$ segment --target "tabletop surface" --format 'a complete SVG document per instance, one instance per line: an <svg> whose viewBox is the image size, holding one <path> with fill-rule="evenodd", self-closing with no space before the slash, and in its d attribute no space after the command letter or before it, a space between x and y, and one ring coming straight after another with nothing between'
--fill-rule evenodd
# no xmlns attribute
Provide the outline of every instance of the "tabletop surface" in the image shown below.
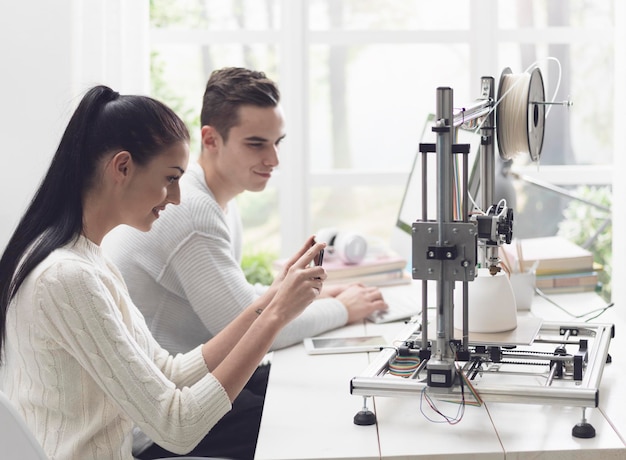
<svg viewBox="0 0 626 460"><path fill-rule="evenodd" d="M623 319L612 308L592 322L616 324L616 334L609 351L613 362L605 365L601 383L599 408L586 409L586 417L596 430L596 436L588 440L571 436L572 427L582 419L582 408L553 405L499 403L488 402L480 406L465 406L461 420L454 424L447 423L424 407L421 397L367 397L367 408L376 413L376 425L360 426L353 423L353 416L363 408L364 398L350 393L350 380L364 370L376 353L353 353L326 355L308 355L301 344L274 352L255 460L372 459L513 459L626 459L626 398L623 390L626 368L621 357L614 355L626 341L620 334ZM521 313L553 321L583 321L591 315L584 315L605 305L602 299L593 293L553 295L560 308L539 297L534 298L531 312ZM345 336L381 334L391 343L406 326L403 322L380 324L365 322L327 332L324 336ZM461 406L444 402L440 411L454 417Z"/></svg>

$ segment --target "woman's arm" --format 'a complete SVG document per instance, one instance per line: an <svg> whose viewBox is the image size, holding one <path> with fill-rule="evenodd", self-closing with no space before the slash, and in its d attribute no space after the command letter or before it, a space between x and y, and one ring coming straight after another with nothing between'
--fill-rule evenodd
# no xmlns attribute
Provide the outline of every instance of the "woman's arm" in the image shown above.
<svg viewBox="0 0 626 460"><path fill-rule="evenodd" d="M209 368L224 387L232 400L241 390L269 349L279 331L302 312L319 294L326 275L322 267L309 267L315 255L324 247L324 243L314 243L311 237L298 252L289 261L282 280L274 295L269 299L264 296L258 299L220 333L203 346L203 355Z"/></svg>

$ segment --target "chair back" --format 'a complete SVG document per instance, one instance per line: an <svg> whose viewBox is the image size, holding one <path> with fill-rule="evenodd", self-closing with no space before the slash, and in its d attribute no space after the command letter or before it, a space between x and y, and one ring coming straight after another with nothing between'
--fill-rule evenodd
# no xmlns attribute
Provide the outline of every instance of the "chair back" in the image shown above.
<svg viewBox="0 0 626 460"><path fill-rule="evenodd" d="M28 427L22 417L13 406L11 402L4 393L0 389L0 457L4 459L35 460L49 460L33 434Z"/></svg>

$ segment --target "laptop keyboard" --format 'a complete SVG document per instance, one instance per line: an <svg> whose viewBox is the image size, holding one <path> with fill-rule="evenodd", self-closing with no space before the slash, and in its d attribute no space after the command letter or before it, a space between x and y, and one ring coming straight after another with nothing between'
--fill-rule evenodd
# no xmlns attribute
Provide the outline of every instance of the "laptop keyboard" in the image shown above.
<svg viewBox="0 0 626 460"><path fill-rule="evenodd" d="M374 323L382 323L407 319L420 313L421 311L421 299L420 290L418 286L414 284L403 285L390 287L384 287L380 288L384 298L388 306L388 310L384 312L378 312L367 318Z"/></svg>

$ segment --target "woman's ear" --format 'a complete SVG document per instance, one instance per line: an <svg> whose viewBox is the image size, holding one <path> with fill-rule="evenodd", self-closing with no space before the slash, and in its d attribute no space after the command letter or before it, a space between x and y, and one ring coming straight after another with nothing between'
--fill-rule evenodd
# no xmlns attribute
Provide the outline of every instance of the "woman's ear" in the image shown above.
<svg viewBox="0 0 626 460"><path fill-rule="evenodd" d="M109 164L111 172L117 181L123 181L128 178L128 177L132 171L133 163L131 154L127 151L120 151L114 155Z"/></svg>

